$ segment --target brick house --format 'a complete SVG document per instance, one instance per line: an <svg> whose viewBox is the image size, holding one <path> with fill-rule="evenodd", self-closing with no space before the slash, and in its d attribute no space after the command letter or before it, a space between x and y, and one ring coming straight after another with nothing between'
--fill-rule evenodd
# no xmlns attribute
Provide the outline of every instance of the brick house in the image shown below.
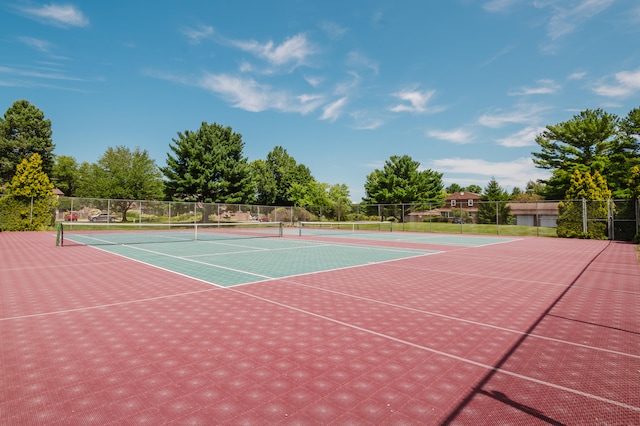
<svg viewBox="0 0 640 426"><path fill-rule="evenodd" d="M420 211L409 213L409 221L414 222L421 222L426 218L436 216L442 216L452 220L460 216L461 211L464 219L473 223L477 222L478 203L480 200L480 194L463 191L459 191L450 195L445 198L445 205L436 209L425 211Z"/></svg>

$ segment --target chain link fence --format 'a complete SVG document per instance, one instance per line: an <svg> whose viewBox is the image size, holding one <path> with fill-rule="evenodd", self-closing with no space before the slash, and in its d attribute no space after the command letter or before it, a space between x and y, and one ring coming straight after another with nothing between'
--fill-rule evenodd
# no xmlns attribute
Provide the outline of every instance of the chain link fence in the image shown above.
<svg viewBox="0 0 640 426"><path fill-rule="evenodd" d="M59 221L96 221L142 223L198 223L259 221L264 222L281 222L291 227L302 221L392 221L394 231L450 232L459 233L494 233L500 235L527 235L632 240L637 235L640 222L640 200L604 200L600 201L578 200L521 202L465 200L456 202L427 202L419 204L349 204L330 206L303 207L164 201L130 200L66 197L56 197L48 203L52 209L45 222L52 224ZM33 221L33 203L30 199L22 211L22 221ZM0 229L8 230L9 216L0 212Z"/></svg>

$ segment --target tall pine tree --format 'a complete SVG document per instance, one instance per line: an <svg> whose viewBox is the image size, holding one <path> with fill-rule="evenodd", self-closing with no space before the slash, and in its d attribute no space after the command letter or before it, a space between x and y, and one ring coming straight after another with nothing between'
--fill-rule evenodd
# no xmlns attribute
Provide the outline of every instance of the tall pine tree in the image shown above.
<svg viewBox="0 0 640 426"><path fill-rule="evenodd" d="M478 222L482 224L510 224L512 217L510 208L507 204L509 197L508 193L502 188L493 177L485 189L480 199L481 203L478 207Z"/></svg>
<svg viewBox="0 0 640 426"><path fill-rule="evenodd" d="M188 201L195 201L207 203L246 203L252 201L253 197L250 168L246 158L243 154L244 143L240 134L236 133L229 127L203 122L200 128L196 132L188 131L178 134L178 139L174 139L170 147L173 154L167 153L167 166L160 169L167 179L165 187L167 196L175 200Z"/></svg>

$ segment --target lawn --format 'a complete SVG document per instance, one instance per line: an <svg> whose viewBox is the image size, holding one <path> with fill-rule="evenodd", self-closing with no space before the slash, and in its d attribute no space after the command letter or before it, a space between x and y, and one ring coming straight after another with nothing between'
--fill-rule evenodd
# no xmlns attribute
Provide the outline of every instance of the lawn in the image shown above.
<svg viewBox="0 0 640 426"><path fill-rule="evenodd" d="M515 236L532 236L557 237L556 228L535 227L531 226L509 225L481 224L457 224L437 222L412 222L408 223L393 223L393 231L404 231L427 232L477 234L485 234Z"/></svg>

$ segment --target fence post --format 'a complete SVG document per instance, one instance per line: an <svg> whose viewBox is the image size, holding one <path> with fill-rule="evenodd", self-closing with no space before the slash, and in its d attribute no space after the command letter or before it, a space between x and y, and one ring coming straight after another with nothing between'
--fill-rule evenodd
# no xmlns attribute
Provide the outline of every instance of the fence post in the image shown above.
<svg viewBox="0 0 640 426"><path fill-rule="evenodd" d="M615 240L615 222L613 214L613 210L611 209L611 205L613 201L611 198L607 200L607 218L608 234L608 238L611 240Z"/></svg>
<svg viewBox="0 0 640 426"><path fill-rule="evenodd" d="M586 204L586 199L582 198L582 217L583 233L587 234L588 230L588 222Z"/></svg>

